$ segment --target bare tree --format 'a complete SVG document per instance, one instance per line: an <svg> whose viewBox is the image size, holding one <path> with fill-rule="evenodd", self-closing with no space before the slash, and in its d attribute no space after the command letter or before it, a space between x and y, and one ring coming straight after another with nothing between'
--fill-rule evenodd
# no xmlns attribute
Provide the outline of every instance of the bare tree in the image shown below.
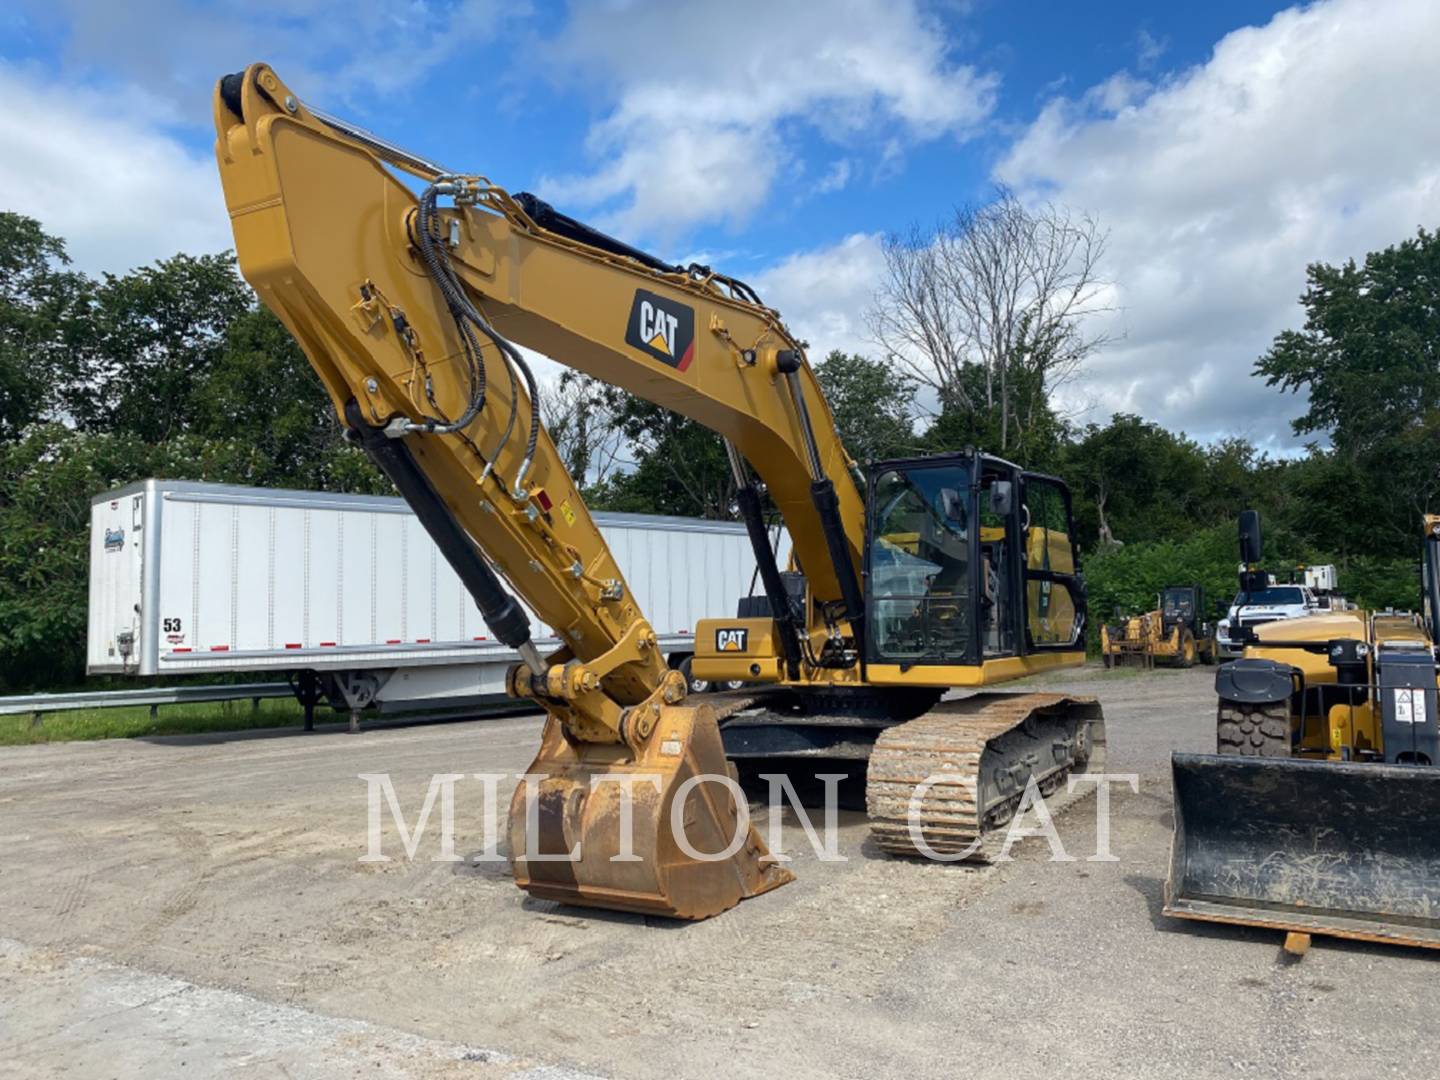
<svg viewBox="0 0 1440 1080"><path fill-rule="evenodd" d="M589 486L602 483L620 462L625 440L604 384L575 371L565 371L555 383L542 386L540 397L542 419L563 461L578 485Z"/></svg>
<svg viewBox="0 0 1440 1080"><path fill-rule="evenodd" d="M951 219L930 232L914 229L904 236L893 235L884 241L885 276L868 316L874 340L900 365L937 393L942 409L984 409L997 414L1002 452L1020 439L1056 388L1075 376L1083 360L1109 339L1090 318L1110 309L1105 305L1106 283L1098 276L1107 236L1094 219L1050 204L1028 207L1003 186L990 203L959 209Z"/></svg>

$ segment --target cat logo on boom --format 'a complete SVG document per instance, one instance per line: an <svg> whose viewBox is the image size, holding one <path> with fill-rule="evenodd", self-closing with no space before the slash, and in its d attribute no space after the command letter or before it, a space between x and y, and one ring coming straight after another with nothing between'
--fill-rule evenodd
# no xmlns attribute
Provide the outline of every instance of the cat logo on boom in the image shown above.
<svg viewBox="0 0 1440 1080"><path fill-rule="evenodd" d="M722 628L716 630L716 652L743 652L747 651L748 628Z"/></svg>
<svg viewBox="0 0 1440 1080"><path fill-rule="evenodd" d="M657 360L684 372L694 358L694 309L646 290L637 289L632 306L625 338L626 343Z"/></svg>

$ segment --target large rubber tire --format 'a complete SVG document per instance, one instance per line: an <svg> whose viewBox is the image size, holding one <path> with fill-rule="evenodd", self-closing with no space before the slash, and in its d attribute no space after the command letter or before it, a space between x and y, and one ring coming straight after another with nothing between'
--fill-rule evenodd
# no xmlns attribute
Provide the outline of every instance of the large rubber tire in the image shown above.
<svg viewBox="0 0 1440 1080"><path fill-rule="evenodd" d="M709 692L712 688L711 683L707 680L699 679L692 674L692 657L686 657L680 664L678 669L687 681L688 693L693 694L701 694Z"/></svg>
<svg viewBox="0 0 1440 1080"><path fill-rule="evenodd" d="M1114 668L1114 660L1112 656L1108 651L1103 654L1103 667L1108 670Z"/></svg>
<svg viewBox="0 0 1440 1080"><path fill-rule="evenodd" d="M1175 662L1176 666L1182 668L1192 668L1196 661L1198 650L1193 634L1188 630L1182 630L1178 653Z"/></svg>
<svg viewBox="0 0 1440 1080"><path fill-rule="evenodd" d="M1217 753L1221 755L1276 757L1289 757L1291 753L1291 733L1288 702L1284 701L1260 705L1220 700L1217 711Z"/></svg>

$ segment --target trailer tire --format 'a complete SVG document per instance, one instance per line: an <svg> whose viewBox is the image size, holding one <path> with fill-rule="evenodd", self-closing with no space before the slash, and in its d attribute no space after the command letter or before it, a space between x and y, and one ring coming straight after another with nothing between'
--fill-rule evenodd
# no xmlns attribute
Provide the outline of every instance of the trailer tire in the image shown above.
<svg viewBox="0 0 1440 1080"><path fill-rule="evenodd" d="M702 694L708 692L713 688L708 680L699 679L693 675L692 666L693 657L687 656L680 664L678 669L686 680L688 694Z"/></svg>
<svg viewBox="0 0 1440 1080"><path fill-rule="evenodd" d="M1283 701L1263 704L1251 704L1221 700L1217 712L1217 753L1221 755L1276 757L1289 757L1291 753L1291 738L1288 702Z"/></svg>

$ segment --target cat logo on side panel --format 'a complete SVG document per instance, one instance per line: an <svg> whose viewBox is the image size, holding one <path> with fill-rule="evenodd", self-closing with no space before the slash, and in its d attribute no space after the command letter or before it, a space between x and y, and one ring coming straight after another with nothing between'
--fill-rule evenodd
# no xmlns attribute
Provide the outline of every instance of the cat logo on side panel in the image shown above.
<svg viewBox="0 0 1440 1080"><path fill-rule="evenodd" d="M695 347L694 312L692 308L644 289L636 289L625 337L626 343L651 357L683 372L693 360Z"/></svg>
<svg viewBox="0 0 1440 1080"><path fill-rule="evenodd" d="M722 628L716 630L716 651L721 653L730 652L746 652L748 643L748 628Z"/></svg>

